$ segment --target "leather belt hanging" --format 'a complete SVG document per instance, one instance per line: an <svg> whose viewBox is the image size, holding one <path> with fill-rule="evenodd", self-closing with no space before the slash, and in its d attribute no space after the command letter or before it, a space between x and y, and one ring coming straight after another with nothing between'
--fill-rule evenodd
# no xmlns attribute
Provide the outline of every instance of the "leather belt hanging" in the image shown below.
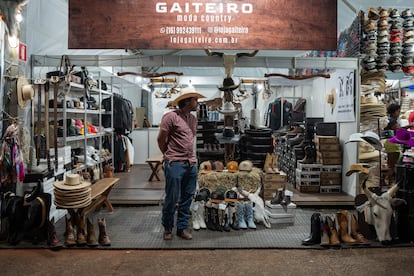
<svg viewBox="0 0 414 276"><path fill-rule="evenodd" d="M60 80L59 76L52 76L51 81L53 83L54 95L54 99L53 103L54 109L54 143L55 159L54 157L55 163L55 170L59 169L58 168L58 150L57 145L58 129L57 114L57 110L58 98L57 100L58 94L59 84ZM67 130L62 130L65 131Z"/></svg>
<svg viewBox="0 0 414 276"><path fill-rule="evenodd" d="M36 152L37 166L39 166L40 162L41 141L41 128L40 124L41 120L41 97L42 85L40 81L37 84L38 89L38 93L37 112L37 127L36 146Z"/></svg>
<svg viewBox="0 0 414 276"><path fill-rule="evenodd" d="M44 101L45 109L45 128L46 148L46 155L48 171L50 171L51 168L50 163L50 148L49 129L49 84L47 81L45 84L45 97ZM56 137L55 140L57 139Z"/></svg>

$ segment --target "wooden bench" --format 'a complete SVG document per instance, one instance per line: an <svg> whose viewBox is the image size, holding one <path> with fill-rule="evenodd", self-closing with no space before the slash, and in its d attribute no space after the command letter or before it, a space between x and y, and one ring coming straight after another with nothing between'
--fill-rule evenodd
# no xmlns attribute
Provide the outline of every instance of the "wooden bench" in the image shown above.
<svg viewBox="0 0 414 276"><path fill-rule="evenodd" d="M113 207L108 197L113 185L119 181L119 178L103 178L94 183L91 187L91 197L92 201L89 205L81 210L81 216L84 217L90 213L101 208L105 203L108 212L113 212Z"/></svg>
<svg viewBox="0 0 414 276"><path fill-rule="evenodd" d="M154 176L157 180L158 181L160 181L159 174L158 176L159 171L163 168L163 156L162 154L158 154L148 158L146 161L150 167L152 172L149 178L149 181L153 181Z"/></svg>

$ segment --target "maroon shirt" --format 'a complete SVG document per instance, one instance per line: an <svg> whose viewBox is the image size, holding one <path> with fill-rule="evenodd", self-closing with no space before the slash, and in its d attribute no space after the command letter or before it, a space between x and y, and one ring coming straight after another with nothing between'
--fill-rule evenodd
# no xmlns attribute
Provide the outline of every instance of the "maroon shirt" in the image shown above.
<svg viewBox="0 0 414 276"><path fill-rule="evenodd" d="M193 115L191 113L187 114L183 114L178 111L174 111L166 113L163 117L161 121L160 128L168 133L168 138L167 149L164 154L164 159L171 161L188 161L192 164L196 164L196 157L194 149L194 144L197 125L197 118Z"/></svg>

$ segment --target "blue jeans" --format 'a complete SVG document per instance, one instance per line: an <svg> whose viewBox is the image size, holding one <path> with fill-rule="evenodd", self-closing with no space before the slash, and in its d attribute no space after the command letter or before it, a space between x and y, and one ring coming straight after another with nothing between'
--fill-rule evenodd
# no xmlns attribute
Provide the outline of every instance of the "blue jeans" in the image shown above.
<svg viewBox="0 0 414 276"><path fill-rule="evenodd" d="M177 218L177 230L183 230L188 227L190 215L190 208L194 193L195 193L197 180L197 165L190 166L188 162L170 162L164 159L164 170L166 182L165 189L165 197L162 210L162 224L165 229L171 230L174 226L174 218L176 210L178 207Z"/></svg>

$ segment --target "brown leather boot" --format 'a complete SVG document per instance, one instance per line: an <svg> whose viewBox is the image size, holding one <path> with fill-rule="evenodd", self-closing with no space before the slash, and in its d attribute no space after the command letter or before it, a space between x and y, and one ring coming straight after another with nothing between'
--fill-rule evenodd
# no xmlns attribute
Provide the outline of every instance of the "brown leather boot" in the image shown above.
<svg viewBox="0 0 414 276"><path fill-rule="evenodd" d="M340 238L342 242L348 245L354 245L358 242L356 240L351 237L348 233L348 211L344 210L342 211L338 211L337 214L337 218L339 227L338 230Z"/></svg>
<svg viewBox="0 0 414 276"><path fill-rule="evenodd" d="M356 217L354 214L351 214L351 237L355 239L356 240L358 244L364 245L368 245L370 244L369 240L364 237L362 233L359 232L359 228Z"/></svg>
<svg viewBox="0 0 414 276"><path fill-rule="evenodd" d="M90 220L87 217L87 245L91 247L93 247L98 246L98 242L96 238L95 233L94 227Z"/></svg>
<svg viewBox="0 0 414 276"><path fill-rule="evenodd" d="M86 245L86 231L85 222L85 218L83 217L78 216L77 219L77 245L82 246Z"/></svg>
<svg viewBox="0 0 414 276"><path fill-rule="evenodd" d="M327 216L327 220L329 228L329 235L330 233L329 240L329 245L332 247L340 247L340 241L338 236L338 232L337 232L335 219L330 217L331 216Z"/></svg>
<svg viewBox="0 0 414 276"><path fill-rule="evenodd" d="M48 236L47 243L50 248L50 249L55 250L62 248L62 245L56 234L56 231L54 217L49 221L48 222Z"/></svg>
<svg viewBox="0 0 414 276"><path fill-rule="evenodd" d="M65 216L66 224L66 230L64 235L65 237L65 245L68 246L72 246L76 245L76 243L74 231L72 221L72 219Z"/></svg>
<svg viewBox="0 0 414 276"><path fill-rule="evenodd" d="M105 246L110 246L111 244L111 242L108 235L106 233L106 223L105 218L98 218L99 236L98 240L100 245Z"/></svg>
<svg viewBox="0 0 414 276"><path fill-rule="evenodd" d="M271 166L273 170L275 173L279 173L278 164L278 158L276 154L274 153L272 153L271 156Z"/></svg>
<svg viewBox="0 0 414 276"><path fill-rule="evenodd" d="M266 158L265 160L263 169L265 173L267 173L272 174L270 173L275 173L275 172L272 167L272 157L271 153L266 153Z"/></svg>

